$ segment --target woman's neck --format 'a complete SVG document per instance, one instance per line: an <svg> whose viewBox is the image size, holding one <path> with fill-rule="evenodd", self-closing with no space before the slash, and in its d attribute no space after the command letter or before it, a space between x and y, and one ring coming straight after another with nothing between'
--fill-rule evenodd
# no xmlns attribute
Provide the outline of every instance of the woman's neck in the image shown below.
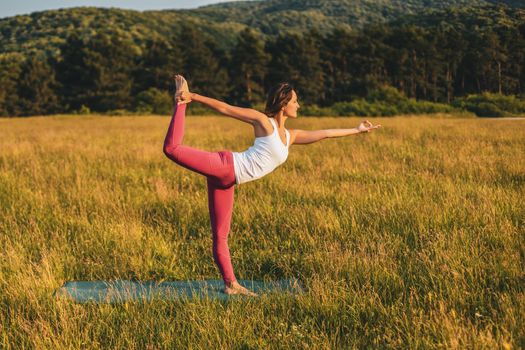
<svg viewBox="0 0 525 350"><path fill-rule="evenodd" d="M279 129L283 129L286 121L287 119L283 112L281 112L273 116L274 120L276 121L279 128Z"/></svg>

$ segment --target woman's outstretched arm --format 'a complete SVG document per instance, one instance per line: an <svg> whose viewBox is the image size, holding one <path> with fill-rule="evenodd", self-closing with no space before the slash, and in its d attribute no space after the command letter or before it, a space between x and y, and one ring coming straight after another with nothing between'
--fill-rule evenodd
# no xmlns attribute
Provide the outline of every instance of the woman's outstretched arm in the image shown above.
<svg viewBox="0 0 525 350"><path fill-rule="evenodd" d="M226 115L250 124L260 123L263 120L267 119L266 115L256 110L252 109L233 106L221 101L194 93L189 92L189 99L203 104L217 111L222 114ZM185 98L183 93L183 98Z"/></svg>
<svg viewBox="0 0 525 350"><path fill-rule="evenodd" d="M347 136L361 133L365 132L369 132L373 130L381 127L381 125L374 125L367 120L361 123L358 127L349 129L337 129L315 130L311 131L303 130L290 130L291 144L308 144L316 142L322 140L326 138L331 138Z"/></svg>

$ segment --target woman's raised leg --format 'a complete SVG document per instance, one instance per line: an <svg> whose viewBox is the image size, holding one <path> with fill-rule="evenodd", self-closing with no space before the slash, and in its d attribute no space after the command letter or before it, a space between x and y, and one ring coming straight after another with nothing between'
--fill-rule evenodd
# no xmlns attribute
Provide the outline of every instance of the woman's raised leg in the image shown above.
<svg viewBox="0 0 525 350"><path fill-rule="evenodd" d="M228 164L225 164L224 152L208 152L185 146L181 144L184 136L185 128L185 119L186 103L176 103L173 115L164 142L163 150L166 156L178 164L188 169L206 176L212 176L220 178L224 176L228 169ZM186 81L180 76L176 76L177 90L176 96L182 92L188 90Z"/></svg>
<svg viewBox="0 0 525 350"><path fill-rule="evenodd" d="M176 108L169 127L164 143L164 152L166 156L178 164L190 170L208 177L213 177L221 182L221 186L226 187L235 184L235 177L233 167L233 155L230 151L212 152L204 151L190 147L181 144L184 135L185 113L186 105L182 104L175 107Z"/></svg>

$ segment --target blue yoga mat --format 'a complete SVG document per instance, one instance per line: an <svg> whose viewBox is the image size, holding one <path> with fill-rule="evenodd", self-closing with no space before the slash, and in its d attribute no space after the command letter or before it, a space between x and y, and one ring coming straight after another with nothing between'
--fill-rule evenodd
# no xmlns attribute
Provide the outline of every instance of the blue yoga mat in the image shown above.
<svg viewBox="0 0 525 350"><path fill-rule="evenodd" d="M114 281L73 281L67 282L57 290L56 295L67 297L79 303L93 302L110 303L115 303L131 301L168 300L203 298L226 300L233 298L244 297L239 295L228 296L222 292L224 285L222 280L184 281L142 281L116 280ZM240 284L260 295L274 293L288 293L295 294L302 293L303 289L299 280L293 278L270 282L245 280L239 280Z"/></svg>

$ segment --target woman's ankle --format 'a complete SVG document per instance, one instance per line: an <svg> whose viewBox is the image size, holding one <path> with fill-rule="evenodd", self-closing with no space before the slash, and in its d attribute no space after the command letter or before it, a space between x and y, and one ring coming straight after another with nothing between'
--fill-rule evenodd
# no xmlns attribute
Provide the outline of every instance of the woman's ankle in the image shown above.
<svg viewBox="0 0 525 350"><path fill-rule="evenodd" d="M225 287L228 288L235 288L241 285L235 280L233 281L229 281L225 282Z"/></svg>

